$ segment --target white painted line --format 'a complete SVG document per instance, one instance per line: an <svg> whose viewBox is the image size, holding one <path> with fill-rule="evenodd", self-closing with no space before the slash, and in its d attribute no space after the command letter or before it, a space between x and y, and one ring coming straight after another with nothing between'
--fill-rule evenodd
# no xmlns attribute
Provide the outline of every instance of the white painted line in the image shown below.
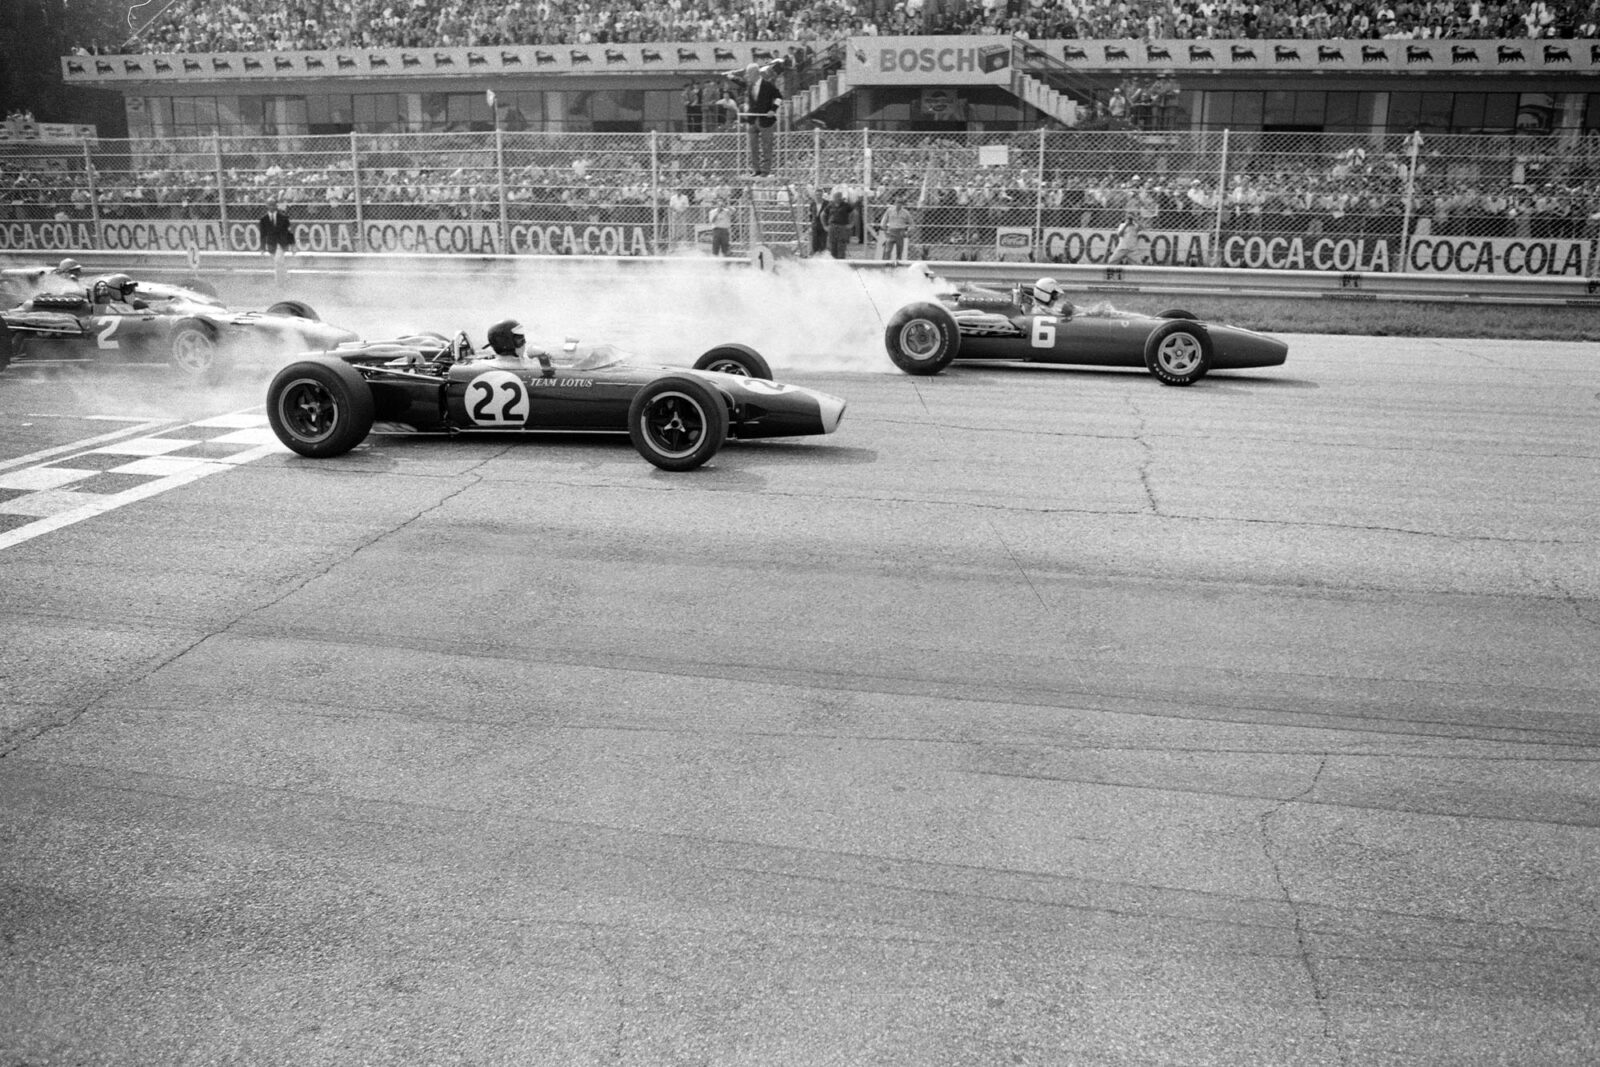
<svg viewBox="0 0 1600 1067"><path fill-rule="evenodd" d="M108 469L107 474L125 474L164 477L185 473L198 466L212 465L217 462L211 459L192 457L152 456Z"/></svg>
<svg viewBox="0 0 1600 1067"><path fill-rule="evenodd" d="M90 450L95 446L152 431L173 424L176 419L145 420L136 425L64 445L56 446L7 460L0 460L0 470L4 470L43 462L59 455Z"/></svg>
<svg viewBox="0 0 1600 1067"><path fill-rule="evenodd" d="M37 491L55 489L72 482L79 481L98 474L99 470L90 468L38 467L7 473L0 473L0 489L23 491Z"/></svg>

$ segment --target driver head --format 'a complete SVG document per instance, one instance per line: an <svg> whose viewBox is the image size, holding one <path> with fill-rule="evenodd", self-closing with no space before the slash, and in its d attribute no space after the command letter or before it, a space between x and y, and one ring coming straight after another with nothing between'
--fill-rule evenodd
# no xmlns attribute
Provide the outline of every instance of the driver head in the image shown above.
<svg viewBox="0 0 1600 1067"><path fill-rule="evenodd" d="M1034 302L1039 305L1047 305L1059 296L1062 290L1059 284L1054 278L1045 277L1037 280L1034 284L1032 294Z"/></svg>
<svg viewBox="0 0 1600 1067"><path fill-rule="evenodd" d="M487 339L488 347L498 355L513 356L520 355L522 350L526 345L526 338L523 326L518 320L508 319L497 323L489 328Z"/></svg>

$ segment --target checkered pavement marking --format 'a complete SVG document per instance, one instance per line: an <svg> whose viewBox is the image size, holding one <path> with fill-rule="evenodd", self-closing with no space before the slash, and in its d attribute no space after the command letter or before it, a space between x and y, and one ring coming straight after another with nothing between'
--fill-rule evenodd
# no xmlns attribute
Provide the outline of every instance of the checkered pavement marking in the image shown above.
<svg viewBox="0 0 1600 1067"><path fill-rule="evenodd" d="M0 551L47 533L269 455L289 452L271 431L266 415L258 409L245 409L186 424L167 425L150 433L109 441L79 452L57 448L56 456L30 466L0 470Z"/></svg>

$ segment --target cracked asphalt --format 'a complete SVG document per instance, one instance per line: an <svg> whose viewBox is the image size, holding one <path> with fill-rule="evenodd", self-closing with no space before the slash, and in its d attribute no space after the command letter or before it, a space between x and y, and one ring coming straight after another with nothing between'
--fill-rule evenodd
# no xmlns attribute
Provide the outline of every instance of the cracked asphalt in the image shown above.
<svg viewBox="0 0 1600 1067"><path fill-rule="evenodd" d="M731 444L702 472L662 474L621 441L379 438L333 462L273 455L0 550L0 1064L1153 1065L1571 1064L1600 1061L1600 554L1600 405L1593 345L1294 337L1286 367L1166 389L1144 374L958 366L937 378L777 369L850 401L840 432L826 439ZM189 394L167 406L160 373L50 374L0 376L1 461L105 433L107 405L193 418L239 399Z"/></svg>

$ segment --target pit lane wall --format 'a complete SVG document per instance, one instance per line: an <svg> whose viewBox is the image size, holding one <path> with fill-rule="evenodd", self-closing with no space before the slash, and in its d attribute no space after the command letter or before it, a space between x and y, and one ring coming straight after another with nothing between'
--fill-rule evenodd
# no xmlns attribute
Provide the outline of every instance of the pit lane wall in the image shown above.
<svg viewBox="0 0 1600 1067"><path fill-rule="evenodd" d="M1174 297L1241 296L1262 298L1483 304L1487 305L1600 307L1600 279L1575 277L1253 269L961 261L929 262L932 271L947 279L1003 288L1031 282L1046 271L1073 292L1099 294L1115 302L1119 295L1164 295ZM124 269L139 277L181 284L198 278L213 282L248 280L255 291L302 290L318 280L349 275L375 276L399 272L470 278L529 265L526 257L487 255L300 254L275 262L261 255L222 253L107 252L66 249L92 274ZM693 255L662 257L561 256L538 260L539 269L565 281L612 282L637 270L641 276L665 266L687 277L702 277L712 286L729 271L760 269L786 270L793 261L756 254L748 258ZM817 269L845 271L906 271L909 266L876 260L837 260L817 259ZM25 262L0 253L0 265L19 266Z"/></svg>

